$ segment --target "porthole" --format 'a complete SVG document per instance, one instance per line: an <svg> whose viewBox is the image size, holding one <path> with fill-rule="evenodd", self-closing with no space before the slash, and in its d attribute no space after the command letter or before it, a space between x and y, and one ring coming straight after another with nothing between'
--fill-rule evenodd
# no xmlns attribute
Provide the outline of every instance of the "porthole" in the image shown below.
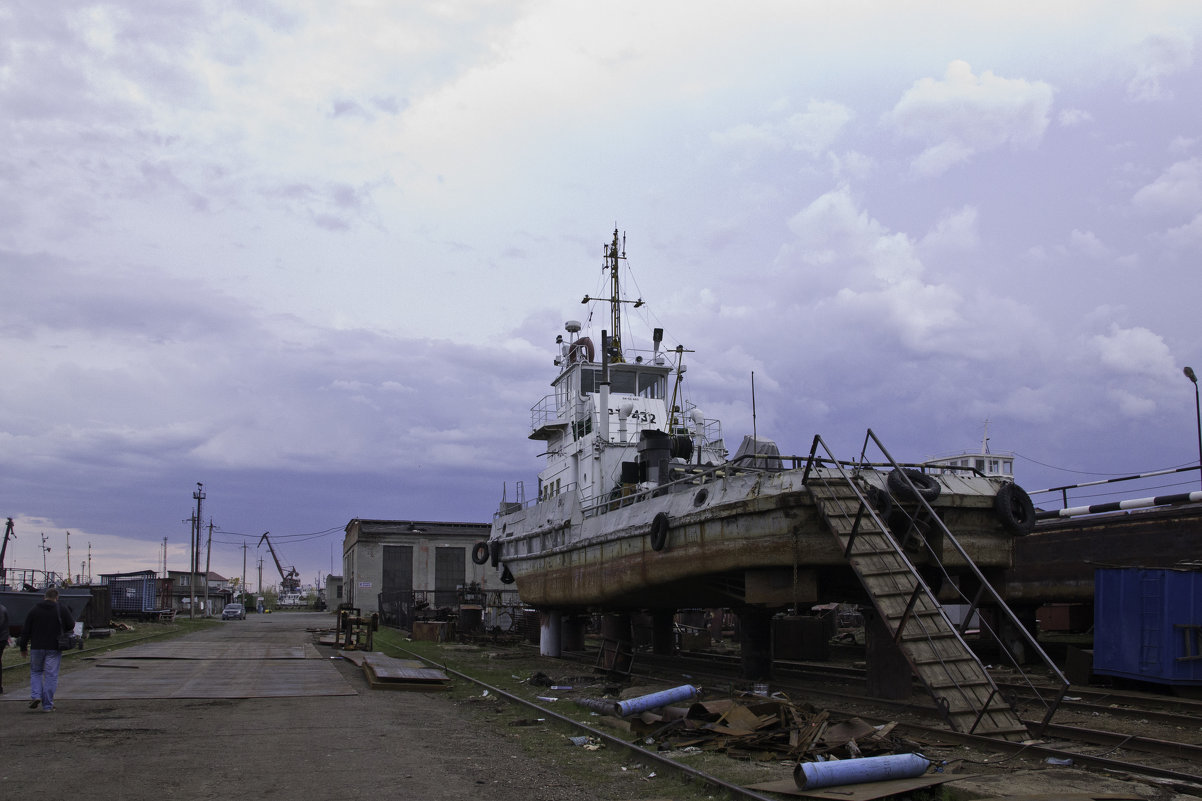
<svg viewBox="0 0 1202 801"><path fill-rule="evenodd" d="M708 488L701 488L695 495L693 500L694 506L699 507L703 505L708 498Z"/></svg>

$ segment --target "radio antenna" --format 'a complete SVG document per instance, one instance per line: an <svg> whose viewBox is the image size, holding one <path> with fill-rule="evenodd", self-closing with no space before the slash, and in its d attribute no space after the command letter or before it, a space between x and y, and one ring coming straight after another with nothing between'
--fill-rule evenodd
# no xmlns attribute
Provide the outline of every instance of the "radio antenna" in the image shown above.
<svg viewBox="0 0 1202 801"><path fill-rule="evenodd" d="M758 437L756 427L756 405L755 394L754 371L751 371L751 385L752 407L753 429L753 440L755 444L755 453L758 454Z"/></svg>

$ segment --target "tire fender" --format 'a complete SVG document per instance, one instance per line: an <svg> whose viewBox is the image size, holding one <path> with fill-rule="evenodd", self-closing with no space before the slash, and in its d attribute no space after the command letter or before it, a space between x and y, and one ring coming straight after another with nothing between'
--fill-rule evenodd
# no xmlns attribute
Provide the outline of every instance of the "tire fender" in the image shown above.
<svg viewBox="0 0 1202 801"><path fill-rule="evenodd" d="M473 548L471 556L473 563L477 565L485 565L490 559L490 550L488 541L479 541Z"/></svg>
<svg viewBox="0 0 1202 801"><path fill-rule="evenodd" d="M889 473L887 480L887 485L891 493L900 499L905 500L915 499L915 494L906 481L907 477L917 492L917 497L923 498L929 503L934 501L941 494L941 485L936 477L914 469L904 469L898 468Z"/></svg>
<svg viewBox="0 0 1202 801"><path fill-rule="evenodd" d="M651 548L656 551L661 551L666 547L668 539L668 533L670 522L669 516L664 511L656 514L652 521L649 534Z"/></svg>
<svg viewBox="0 0 1202 801"><path fill-rule="evenodd" d="M865 494L865 498L870 505L874 508L879 516L884 520L888 521L893 511L893 500L891 495L886 491L871 485Z"/></svg>
<svg viewBox="0 0 1202 801"><path fill-rule="evenodd" d="M1035 511L1033 503L1027 493L1018 485L1012 482L1002 485L994 499L994 508L1004 528L1018 536L1028 535L1033 529L1035 524Z"/></svg>

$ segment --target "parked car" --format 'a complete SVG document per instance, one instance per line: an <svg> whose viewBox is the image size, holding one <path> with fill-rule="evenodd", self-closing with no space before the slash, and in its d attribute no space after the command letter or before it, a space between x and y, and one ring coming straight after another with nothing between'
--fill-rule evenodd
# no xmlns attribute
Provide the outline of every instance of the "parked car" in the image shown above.
<svg viewBox="0 0 1202 801"><path fill-rule="evenodd" d="M244 605L239 603L229 603L224 608L221 617L222 620L240 619L246 619L246 613Z"/></svg>

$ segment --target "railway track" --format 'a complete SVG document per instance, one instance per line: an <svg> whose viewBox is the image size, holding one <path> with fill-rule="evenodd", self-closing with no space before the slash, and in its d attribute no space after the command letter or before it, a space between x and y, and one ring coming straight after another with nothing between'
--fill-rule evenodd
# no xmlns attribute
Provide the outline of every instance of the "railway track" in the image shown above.
<svg viewBox="0 0 1202 801"><path fill-rule="evenodd" d="M663 769L676 773L689 780L699 782L724 791L733 799L747 799L751 801L778 801L774 798L758 793L676 761L656 752L580 722L533 701L513 694L470 675L450 668L426 657L395 645L386 644L382 646L412 659L417 659L436 668L488 691L510 702L532 710L542 717L555 720L573 729L603 742L610 746L626 751Z"/></svg>
<svg viewBox="0 0 1202 801"><path fill-rule="evenodd" d="M1202 742L1202 701L1178 697L1161 696L1150 693L1106 688L1079 687L1074 685L1059 706L1063 713L1075 713L1085 716L1101 716L1125 718L1143 722L1151 721L1198 732ZM867 673L864 669L845 665L808 662L777 661L773 664L778 675L792 680L828 683L833 681L849 685L857 684L861 686L866 682ZM996 676L996 685L1017 702L1030 701L1042 705L1054 700L1058 689L1011 682ZM724 655L714 655L691 652L677 657L691 662L699 670L711 663L727 666L733 671L739 663L737 658ZM646 661L648 657L640 653L640 659Z"/></svg>

